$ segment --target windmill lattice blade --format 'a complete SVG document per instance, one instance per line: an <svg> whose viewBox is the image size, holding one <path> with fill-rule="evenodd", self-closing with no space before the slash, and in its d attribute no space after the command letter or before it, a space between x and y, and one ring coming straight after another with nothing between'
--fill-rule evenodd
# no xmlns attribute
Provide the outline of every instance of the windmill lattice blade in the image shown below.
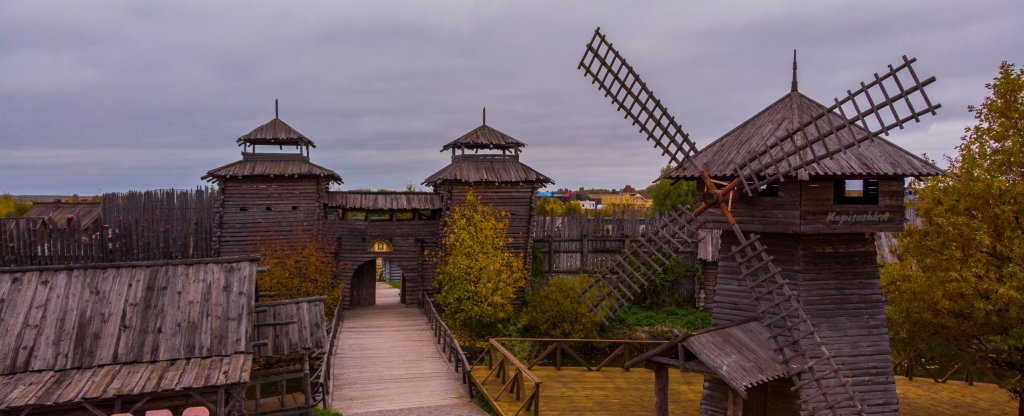
<svg viewBox="0 0 1024 416"><path fill-rule="evenodd" d="M697 147L634 70L597 28L578 66L618 108L655 146L677 166L685 162L693 163L691 158L697 151Z"/></svg>
<svg viewBox="0 0 1024 416"><path fill-rule="evenodd" d="M682 208L672 212L663 214L651 219L640 236L627 241L623 250L605 271L593 278L581 291L581 295L589 304L589 309L598 316L607 324L615 313L646 286L648 277L654 276L662 271L671 261L692 262L702 221L692 215L688 209Z"/></svg>
<svg viewBox="0 0 1024 416"><path fill-rule="evenodd" d="M863 415L864 410L848 379L843 376L842 369L835 361L804 311L796 291L790 289L788 281L782 276L781 269L774 265L764 246L756 235L747 236L734 224L733 229L739 242L727 256L733 257L740 270L740 277L756 303L761 322L768 330L778 353L786 364L795 370L791 377L794 384L793 389L801 392L800 402L805 414L816 415L820 414L837 415L853 413Z"/></svg>
<svg viewBox="0 0 1024 416"><path fill-rule="evenodd" d="M928 114L935 115L941 104L933 104L924 88L936 81L934 76L921 80L911 65L917 61L903 56L903 62L896 67L888 65L888 71L881 75L876 73L873 80L852 91L848 90L846 96L835 99L832 105L784 134L769 141L761 154L752 155L737 165L736 177L742 178L745 192L751 196L761 186L777 181L812 164L830 157L897 128L902 129L906 123L920 121L920 117Z"/></svg>

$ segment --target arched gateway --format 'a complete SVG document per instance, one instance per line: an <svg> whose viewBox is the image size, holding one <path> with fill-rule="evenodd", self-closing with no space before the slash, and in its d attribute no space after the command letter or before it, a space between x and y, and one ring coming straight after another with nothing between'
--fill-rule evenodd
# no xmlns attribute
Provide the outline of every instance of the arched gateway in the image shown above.
<svg viewBox="0 0 1024 416"><path fill-rule="evenodd" d="M452 205L464 201L466 193L473 190L484 202L510 213L508 226L513 249L528 258L533 199L537 189L554 181L519 161L519 153L525 144L485 124L461 136L443 147L442 151L452 150L452 162L427 179L424 184L434 188L434 192L390 192L330 191L330 184L342 184L340 176L333 171L310 162L310 149L315 143L275 116L272 120L237 139L238 146L243 146L242 159L208 172L203 178L215 182L221 191L217 212L217 249L221 255L255 253L259 244L272 244L276 247L295 247L318 239L330 247L337 264L336 279L345 284L344 307L372 305L375 283L371 275L378 258L401 269L401 302L412 305L434 290L434 276L426 254L437 249L442 229L442 217Z"/></svg>

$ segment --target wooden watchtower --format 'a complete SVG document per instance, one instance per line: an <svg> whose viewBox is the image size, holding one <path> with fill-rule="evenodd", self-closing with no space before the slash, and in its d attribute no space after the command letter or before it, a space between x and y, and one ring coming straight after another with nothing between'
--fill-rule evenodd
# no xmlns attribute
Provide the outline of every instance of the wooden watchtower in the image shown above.
<svg viewBox="0 0 1024 416"><path fill-rule="evenodd" d="M214 182L220 190L221 200L216 211L218 235L217 240L220 256L258 253L257 240L285 246L292 246L305 243L318 236L321 231L324 219L323 207L331 183L341 183L341 177L333 171L310 162L310 148L316 147L314 142L288 125L275 114L275 118L237 139L237 144L243 147L241 160L211 170L202 178Z"/></svg>
<svg viewBox="0 0 1024 416"><path fill-rule="evenodd" d="M731 192L731 213L746 231L758 234L790 286L798 292L803 309L870 414L899 414L877 261L874 234L878 232L896 232L904 230L904 178L938 175L942 170L881 137L875 137L830 158L818 161L777 182L761 187L755 196ZM680 166L666 177L700 181L701 173L691 166L703 166L711 178L726 181L734 178L739 159L759 153L774 135L784 134L827 108L797 90L795 69L791 91L693 156L697 164ZM721 256L713 302L713 325L720 325L760 316L733 256ZM798 414L800 395L788 393L792 383L781 379L749 390L743 414L764 414ZM702 415L726 414L728 387L718 379L707 379L702 404ZM733 233L722 232L722 248L726 253L739 244ZM851 138L848 132L824 139L831 149L842 145ZM723 217L710 217L710 228L729 229ZM831 123L841 124L845 119L833 112ZM853 124L857 135L872 134ZM799 156L812 160L809 149Z"/></svg>
<svg viewBox="0 0 1024 416"><path fill-rule="evenodd" d="M536 191L546 185L555 183L551 179L519 161L521 151L526 144L486 124L486 115L483 124L442 147L441 152L451 150L452 162L422 182L442 195L443 212L449 212L453 206L464 202L467 194L472 190L482 202L509 213L510 249L527 257L530 246L530 228Z"/></svg>

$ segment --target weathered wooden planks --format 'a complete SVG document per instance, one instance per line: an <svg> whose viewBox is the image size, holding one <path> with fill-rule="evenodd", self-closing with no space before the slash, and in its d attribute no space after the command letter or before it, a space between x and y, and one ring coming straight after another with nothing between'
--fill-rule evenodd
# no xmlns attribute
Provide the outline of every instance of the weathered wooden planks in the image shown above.
<svg viewBox="0 0 1024 416"><path fill-rule="evenodd" d="M385 284L379 284L377 290L378 298L375 306L346 311L345 318L336 340L337 344L332 371L334 381L331 408L347 415L357 415L362 412L415 408L433 406L460 406L470 403L465 387L454 373L434 342L434 337L418 308L399 304L399 291Z"/></svg>
<svg viewBox="0 0 1024 416"><path fill-rule="evenodd" d="M0 270L0 358L0 374L34 371L92 367L117 363L149 362L197 357L223 356L250 351L256 258L234 258L208 262L188 261L96 265L80 267L66 266ZM229 326L215 329L214 316L223 317Z"/></svg>
<svg viewBox="0 0 1024 416"><path fill-rule="evenodd" d="M325 349L327 345L327 335L324 314L324 303L325 297L315 297L268 302L261 302L256 304L257 311L255 317L255 341L266 341L268 345L256 347L255 351L258 357L278 356L296 353L309 353Z"/></svg>

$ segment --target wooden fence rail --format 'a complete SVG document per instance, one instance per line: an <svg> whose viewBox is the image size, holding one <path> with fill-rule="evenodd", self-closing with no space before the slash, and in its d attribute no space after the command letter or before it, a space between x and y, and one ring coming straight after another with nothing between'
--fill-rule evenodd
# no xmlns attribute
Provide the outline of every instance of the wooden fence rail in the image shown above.
<svg viewBox="0 0 1024 416"><path fill-rule="evenodd" d="M468 394L471 399L475 397L474 384L472 383L470 374L471 366L461 346L456 338L448 327L439 316L431 300L421 298L421 306L427 322L434 334L435 340L448 361L454 365L454 369L456 373L461 375L462 383L467 385Z"/></svg>
<svg viewBox="0 0 1024 416"><path fill-rule="evenodd" d="M471 371L471 377L479 392L500 415L507 416L518 415L525 411L535 416L540 414L540 393L543 382L533 371L539 366L552 367L559 371L564 367L597 372L609 367L620 366L634 357L664 343L664 341L607 340L597 339L512 338L511 338L495 338L489 340L487 350L475 361ZM510 351L518 351L517 355Z"/></svg>
<svg viewBox="0 0 1024 416"><path fill-rule="evenodd" d="M522 402L511 416L516 416L522 413L538 416L540 412L541 389L542 381L530 371L528 367L517 358L497 340L490 339L486 350L475 363L474 367L484 364L488 367L486 373L481 377L476 373L472 373L472 380L478 390L494 409L504 416L509 416L498 403L502 396L508 394L517 402Z"/></svg>

